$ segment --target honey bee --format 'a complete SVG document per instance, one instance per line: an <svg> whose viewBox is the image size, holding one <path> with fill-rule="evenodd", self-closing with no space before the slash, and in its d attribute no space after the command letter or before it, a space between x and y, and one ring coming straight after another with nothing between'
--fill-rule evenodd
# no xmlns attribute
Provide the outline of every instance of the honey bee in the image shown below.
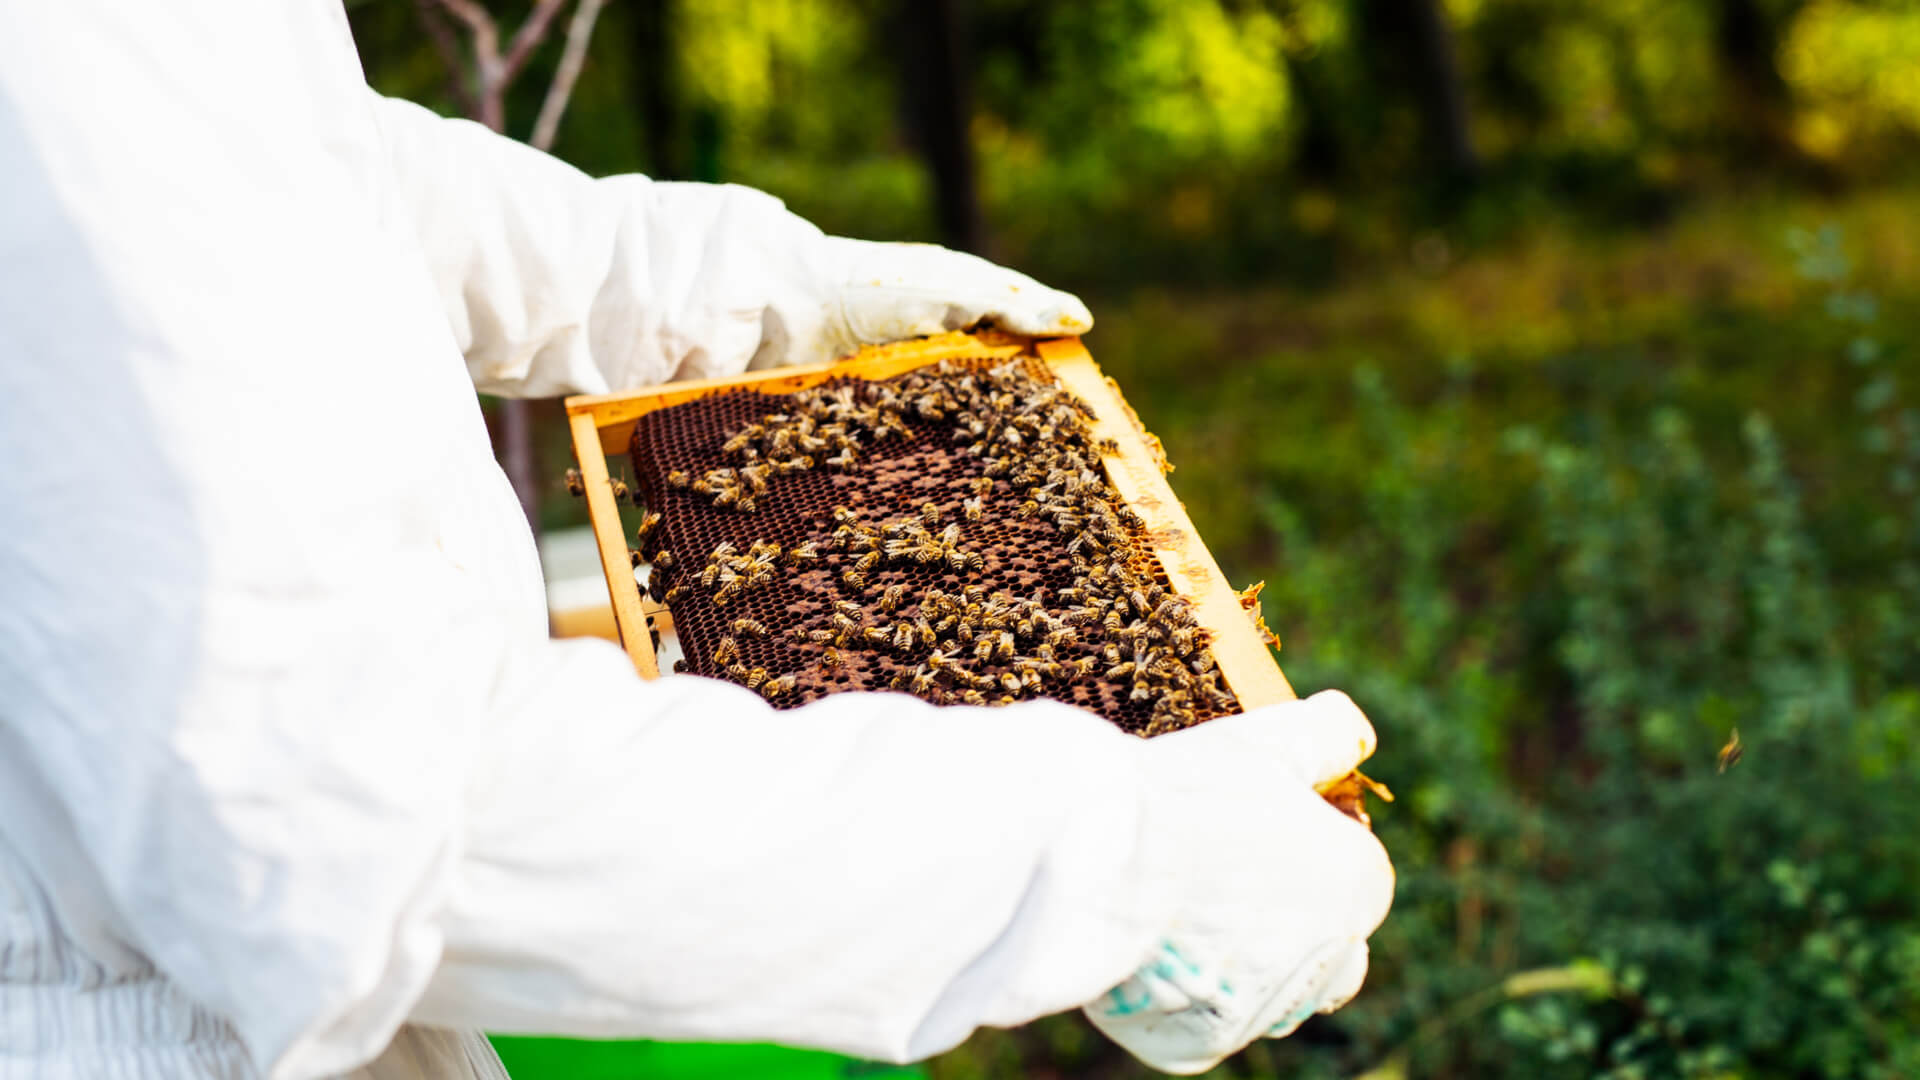
<svg viewBox="0 0 1920 1080"><path fill-rule="evenodd" d="M688 472L682 469L669 470L666 476L666 482L669 487L676 490L686 490L691 484L691 478Z"/></svg>
<svg viewBox="0 0 1920 1080"><path fill-rule="evenodd" d="M769 678L769 672L763 667L754 667L746 673L744 680L748 689L757 689Z"/></svg>
<svg viewBox="0 0 1920 1080"><path fill-rule="evenodd" d="M942 513L938 505L930 501L919 504L918 515L923 524L931 526L939 523L942 519Z"/></svg>
<svg viewBox="0 0 1920 1080"><path fill-rule="evenodd" d="M803 563L816 562L819 558L818 545L811 541L803 541L788 549L785 556L785 561L790 565L797 566Z"/></svg>
<svg viewBox="0 0 1920 1080"><path fill-rule="evenodd" d="M644 560L640 551L630 549L629 553L631 566L637 568L643 564Z"/></svg>
<svg viewBox="0 0 1920 1080"><path fill-rule="evenodd" d="M805 632L806 639L815 644L825 644L836 641L841 635L834 629L816 628Z"/></svg>
<svg viewBox="0 0 1920 1080"><path fill-rule="evenodd" d="M749 617L735 619L731 626L735 633L758 638L764 638L769 634L765 625L759 621Z"/></svg>
<svg viewBox="0 0 1920 1080"><path fill-rule="evenodd" d="M888 645L892 638L892 634L887 628L879 626L868 626L861 632L861 636L870 644L882 646Z"/></svg>
<svg viewBox="0 0 1920 1080"><path fill-rule="evenodd" d="M962 514L965 520L972 522L980 521L984 512L983 498L973 497L962 501Z"/></svg>
<svg viewBox="0 0 1920 1080"><path fill-rule="evenodd" d="M882 594L879 601L880 609L887 612L892 612L898 608L909 592L909 588L905 583L888 586Z"/></svg>
<svg viewBox="0 0 1920 1080"><path fill-rule="evenodd" d="M894 649L904 652L912 647L916 638L912 624L905 621L894 623L891 644Z"/></svg>
<svg viewBox="0 0 1920 1080"><path fill-rule="evenodd" d="M671 604L685 596L688 591L686 585L674 585L666 590L661 600L665 603Z"/></svg>
<svg viewBox="0 0 1920 1080"><path fill-rule="evenodd" d="M921 665L915 669L908 685L910 692L917 694L924 694L934 689L937 676L935 671L925 665Z"/></svg>
<svg viewBox="0 0 1920 1080"><path fill-rule="evenodd" d="M653 560L654 565L663 570L672 571L675 566L675 558L670 549L662 548L655 553Z"/></svg>
<svg viewBox="0 0 1920 1080"><path fill-rule="evenodd" d="M738 658L738 648L735 639L729 636L723 636L717 644L713 652L713 661L716 666L725 666Z"/></svg>
<svg viewBox="0 0 1920 1080"><path fill-rule="evenodd" d="M761 688L761 693L769 700L789 694L794 690L797 684L796 676L789 674L774 678L766 682Z"/></svg>
<svg viewBox="0 0 1920 1080"><path fill-rule="evenodd" d="M570 495L577 497L585 495L585 487L582 475L578 469L569 468L565 471L564 480L566 489Z"/></svg>
<svg viewBox="0 0 1920 1080"><path fill-rule="evenodd" d="M713 604L717 607L725 606L738 596L745 591L747 579L740 577L736 575L732 580L725 581L712 597Z"/></svg>
<svg viewBox="0 0 1920 1080"><path fill-rule="evenodd" d="M685 673L689 671L690 667L687 660L683 658L675 661L672 666L673 673Z"/></svg>
<svg viewBox="0 0 1920 1080"><path fill-rule="evenodd" d="M855 465L857 460L854 449L849 447L838 454L825 458L824 462L828 467L845 471L851 471Z"/></svg>
<svg viewBox="0 0 1920 1080"><path fill-rule="evenodd" d="M630 490L624 476L618 478L610 479L609 485L617 502L629 500Z"/></svg>
<svg viewBox="0 0 1920 1080"><path fill-rule="evenodd" d="M765 494L768 490L768 484L766 478L767 467L760 465L752 465L741 468L740 477L746 484L752 495L758 495Z"/></svg>
<svg viewBox="0 0 1920 1080"><path fill-rule="evenodd" d="M975 495L982 497L991 491L994 485L993 478L983 476L970 479L968 485Z"/></svg>
<svg viewBox="0 0 1920 1080"><path fill-rule="evenodd" d="M980 690L971 688L962 691L959 695L959 700L963 705L980 706L988 706L988 700Z"/></svg>
<svg viewBox="0 0 1920 1080"><path fill-rule="evenodd" d="M844 505L836 505L832 512L832 519L835 524L848 525L858 520L859 516L858 512Z"/></svg>
<svg viewBox="0 0 1920 1080"><path fill-rule="evenodd" d="M842 663L842 656L836 648L828 647L822 653L819 662L820 668L831 670L839 667Z"/></svg>
<svg viewBox="0 0 1920 1080"><path fill-rule="evenodd" d="M1020 677L1010 672L1000 674L998 681L1002 688L1011 693L1019 691L1024 687ZM1003 703L1011 703L1011 699L1004 699Z"/></svg>
<svg viewBox="0 0 1920 1080"><path fill-rule="evenodd" d="M636 545L644 549L647 540L659 525L663 515L656 511L649 511L643 515L641 522L636 530Z"/></svg>

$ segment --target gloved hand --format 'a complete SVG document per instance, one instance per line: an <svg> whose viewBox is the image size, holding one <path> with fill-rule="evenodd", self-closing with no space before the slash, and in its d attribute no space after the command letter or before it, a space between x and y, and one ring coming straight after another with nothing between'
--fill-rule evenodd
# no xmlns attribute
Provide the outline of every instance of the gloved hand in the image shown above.
<svg viewBox="0 0 1920 1080"><path fill-rule="evenodd" d="M1172 894L1175 922L1135 974L1084 1009L1094 1024L1146 1064L1172 1074L1202 1073L1257 1037L1287 1036L1313 1013L1334 1011L1357 994L1368 968L1366 938L1381 923L1391 902L1394 878L1386 853L1372 832L1326 803L1313 788L1346 775L1376 746L1370 723L1343 693L1327 691L1307 699L1218 720L1153 740L1155 796L1145 843L1160 850L1166 875L1156 885Z"/></svg>
<svg viewBox="0 0 1920 1080"><path fill-rule="evenodd" d="M930 244L876 242L820 235L809 248L803 280L812 304L775 304L776 317L763 327L764 337L751 365L755 369L836 359L864 347L988 324L1016 334L1042 337L1085 333L1094 323L1088 308L1076 296L1048 287L1023 274L978 257Z"/></svg>

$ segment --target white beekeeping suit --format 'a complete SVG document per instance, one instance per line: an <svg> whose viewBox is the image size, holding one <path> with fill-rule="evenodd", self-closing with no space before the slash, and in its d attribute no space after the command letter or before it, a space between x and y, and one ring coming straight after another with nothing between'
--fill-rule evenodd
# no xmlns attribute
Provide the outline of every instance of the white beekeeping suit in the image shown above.
<svg viewBox="0 0 1920 1080"><path fill-rule="evenodd" d="M0 8L0 1077L456 1077L498 1070L476 1029L707 1040L775 1040L902 1060L949 1048L980 1024L1011 1024L1077 1005L1148 1062L1188 1072L1353 994L1392 887L1383 851L1311 793L1372 750L1367 722L1337 695L1144 743L1063 705L941 710L895 695L845 695L781 715L741 688L692 677L643 684L611 645L547 640L534 546L487 441L472 387L530 395L605 390L831 355L857 344L991 319L1025 333L1078 331L1088 319L1078 300L952 252L833 240L748 189L589 178L525 147L367 91L339 7L314 0L65 1Z"/></svg>

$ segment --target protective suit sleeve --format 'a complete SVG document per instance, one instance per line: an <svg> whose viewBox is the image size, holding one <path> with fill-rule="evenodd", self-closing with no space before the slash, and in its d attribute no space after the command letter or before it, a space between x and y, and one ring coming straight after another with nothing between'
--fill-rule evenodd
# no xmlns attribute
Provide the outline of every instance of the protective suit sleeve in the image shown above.
<svg viewBox="0 0 1920 1080"><path fill-rule="evenodd" d="M896 694L839 694L796 711L776 712L741 687L687 676L637 684L620 652L599 642L564 642L515 664L470 783L465 847L442 920L447 952L414 1018L493 1030L704 1040L769 1040L910 1061L954 1046L979 1024L1015 1024L1081 1003L1124 978L1170 921L1170 891L1152 888L1143 844L1144 744L1090 715L1048 702L1005 709L942 709Z"/></svg>
<svg viewBox="0 0 1920 1080"><path fill-rule="evenodd" d="M1093 319L1079 299L973 255L924 244L878 243L826 235L765 193L734 185L658 182L633 174L594 180L563 162L469 121L442 118L412 103L370 95L403 214L414 230L473 380L484 391L514 397L627 389L674 379L731 375L746 369L831 360L861 346L990 323L1016 333L1044 336L1085 332Z"/></svg>
<svg viewBox="0 0 1920 1080"><path fill-rule="evenodd" d="M813 337L834 314L818 284L833 277L823 233L765 193L735 185L659 182L634 174L596 180L558 159L466 120L444 118L418 105L369 93L403 211L410 218L475 385L485 393L532 397L600 391L742 372L769 337ZM778 361L770 349L762 366Z"/></svg>

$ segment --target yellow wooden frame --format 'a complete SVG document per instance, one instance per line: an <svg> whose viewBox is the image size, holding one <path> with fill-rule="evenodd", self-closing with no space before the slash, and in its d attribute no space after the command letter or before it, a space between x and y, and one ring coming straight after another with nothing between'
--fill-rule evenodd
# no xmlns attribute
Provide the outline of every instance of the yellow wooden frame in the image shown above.
<svg viewBox="0 0 1920 1080"><path fill-rule="evenodd" d="M667 610L643 597L633 576L626 536L609 479L606 457L627 455L636 419L658 409L715 394L751 390L772 394L788 393L843 376L880 380L946 359L1035 359L1093 410L1095 434L1113 439L1120 449L1102 459L1111 484L1146 523L1153 550L1175 591L1193 601L1197 620L1213 634L1212 648L1224 680L1246 710L1295 698L1271 652L1166 481L1159 450L1077 336L1033 341L992 334L952 334L869 348L844 360L613 394L570 397L566 402L570 429L621 641L641 676L650 680L660 673L649 629L666 629Z"/></svg>

